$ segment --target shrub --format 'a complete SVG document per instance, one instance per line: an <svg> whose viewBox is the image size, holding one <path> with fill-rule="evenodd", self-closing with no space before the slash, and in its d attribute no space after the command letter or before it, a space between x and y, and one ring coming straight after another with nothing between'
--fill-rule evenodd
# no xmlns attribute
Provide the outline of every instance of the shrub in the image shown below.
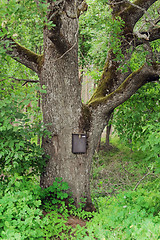
<svg viewBox="0 0 160 240"><path fill-rule="evenodd" d="M38 197L40 189L40 187L34 183L33 184L33 179L29 179L22 177L17 176L19 175L14 175L8 182L5 187L1 187L0 210L0 233L1 239L43 239L43 232L41 228L41 221L40 217L42 216L42 212L39 208L41 204L40 198Z"/></svg>
<svg viewBox="0 0 160 240"><path fill-rule="evenodd" d="M65 200L68 199L69 196L67 192L66 192L69 188L68 183L62 181L62 178L55 178L55 180L51 186L42 190L40 195L41 195L42 204L45 211L49 211L58 209L59 212L64 212L65 208L66 208L65 204Z"/></svg>
<svg viewBox="0 0 160 240"><path fill-rule="evenodd" d="M41 127L30 123L26 115L19 110L17 106L18 104L17 102L7 98L1 100L0 105L0 169L1 173L6 172L6 173L14 175L14 173L18 173L20 175L35 173L37 174L42 171L44 166L45 162L43 158L43 152L42 148L32 141L35 135L41 135L49 133L45 129Z"/></svg>
<svg viewBox="0 0 160 240"><path fill-rule="evenodd" d="M48 239L59 239L63 240L70 239L71 227L66 225L67 220L66 216L65 219L62 215L58 214L56 210L52 211L45 216L42 214L40 197L41 189L38 184L33 177L31 178L26 177L15 175L6 181L4 180L0 187L0 238L5 240L8 239L16 240L41 239L39 240ZM62 197L63 193L61 195L59 190L59 193Z"/></svg>

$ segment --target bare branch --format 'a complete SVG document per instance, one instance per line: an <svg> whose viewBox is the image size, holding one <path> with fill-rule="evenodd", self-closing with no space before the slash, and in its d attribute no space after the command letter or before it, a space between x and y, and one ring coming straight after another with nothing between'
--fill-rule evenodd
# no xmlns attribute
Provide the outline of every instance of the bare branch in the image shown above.
<svg viewBox="0 0 160 240"><path fill-rule="evenodd" d="M25 79L20 79L13 77L9 77L4 79L1 79L0 81L3 81L8 80L8 78L10 79L13 79L17 81L22 81L36 83L41 82L39 80Z"/></svg>
<svg viewBox="0 0 160 240"><path fill-rule="evenodd" d="M144 43L144 40L146 40L150 42L154 41L155 40L160 39L160 27L156 27L158 28L152 28L147 32L138 33L136 32L134 33L136 37L135 37L134 41L134 45L136 46L140 45Z"/></svg>
<svg viewBox="0 0 160 240"><path fill-rule="evenodd" d="M135 191L139 185L144 179L146 177L151 174L149 170L148 171L139 181L136 185L134 189L132 190Z"/></svg>

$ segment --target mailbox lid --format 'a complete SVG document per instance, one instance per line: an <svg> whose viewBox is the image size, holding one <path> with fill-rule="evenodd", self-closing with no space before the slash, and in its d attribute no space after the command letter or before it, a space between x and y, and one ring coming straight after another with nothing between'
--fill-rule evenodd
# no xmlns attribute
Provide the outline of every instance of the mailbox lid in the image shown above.
<svg viewBox="0 0 160 240"><path fill-rule="evenodd" d="M85 134L72 134L72 153L77 154L79 154L86 153L87 147L87 135Z"/></svg>

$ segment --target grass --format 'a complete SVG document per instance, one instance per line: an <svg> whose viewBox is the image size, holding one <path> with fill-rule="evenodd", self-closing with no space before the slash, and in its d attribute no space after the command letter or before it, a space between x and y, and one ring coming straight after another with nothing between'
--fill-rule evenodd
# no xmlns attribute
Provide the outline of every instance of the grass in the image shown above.
<svg viewBox="0 0 160 240"><path fill-rule="evenodd" d="M100 152L96 153L93 160L92 172L91 183L91 190L93 199L97 198L101 196L110 196L115 195L123 191L136 189L135 188L138 183L142 185L157 178L157 175L151 171L146 177L146 175L149 171L148 167L148 163L145 159L144 153L137 151L133 151L120 142L118 136L112 137L110 142L112 147L109 151L102 150L105 149L103 140L102 138L101 148Z"/></svg>

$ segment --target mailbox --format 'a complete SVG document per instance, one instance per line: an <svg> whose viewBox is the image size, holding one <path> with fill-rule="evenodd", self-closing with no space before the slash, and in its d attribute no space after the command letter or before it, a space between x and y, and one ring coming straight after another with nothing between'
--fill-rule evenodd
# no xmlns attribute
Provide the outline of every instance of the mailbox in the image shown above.
<svg viewBox="0 0 160 240"><path fill-rule="evenodd" d="M86 134L72 134L72 153L77 154L82 154L86 153L87 147L87 138Z"/></svg>

